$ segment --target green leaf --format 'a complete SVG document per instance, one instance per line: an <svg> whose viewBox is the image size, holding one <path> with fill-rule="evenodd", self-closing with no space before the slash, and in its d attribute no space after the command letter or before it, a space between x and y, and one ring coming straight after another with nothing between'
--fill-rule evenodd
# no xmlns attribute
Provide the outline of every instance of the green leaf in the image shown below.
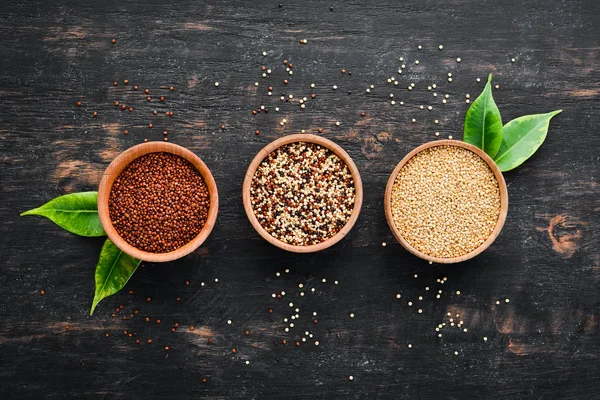
<svg viewBox="0 0 600 400"><path fill-rule="evenodd" d="M468 109L465 119L463 141L474 145L485 151L489 156L493 158L499 150L502 140L502 125L501 116L493 98L491 86L492 75L490 74L486 85L483 91Z"/></svg>
<svg viewBox="0 0 600 400"><path fill-rule="evenodd" d="M123 288L134 273L139 265L141 261L126 254L107 238L102 248L95 273L95 294L90 311L90 315L92 315L96 307L101 300L118 292Z"/></svg>
<svg viewBox="0 0 600 400"><path fill-rule="evenodd" d="M100 222L97 209L97 192L80 192L66 195L55 198L42 206L22 213L21 216L34 215L38 215L46 217L62 228L72 233L83 236L92 237L106 235Z"/></svg>
<svg viewBox="0 0 600 400"><path fill-rule="evenodd" d="M563 111L561 109L544 114L538 114L523 116L515 119L507 123L503 128L503 138L502 143L498 152L494 158L494 160L502 172L508 171L513 169L520 165L535 153L544 141L546 137L550 121L552 117Z"/></svg>

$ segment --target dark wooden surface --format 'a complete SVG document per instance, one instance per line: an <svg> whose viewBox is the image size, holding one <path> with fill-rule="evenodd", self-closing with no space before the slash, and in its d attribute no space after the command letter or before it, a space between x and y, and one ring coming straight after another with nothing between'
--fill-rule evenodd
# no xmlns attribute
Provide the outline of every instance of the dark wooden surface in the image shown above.
<svg viewBox="0 0 600 400"><path fill-rule="evenodd" d="M600 282L599 186L600 6L597 1L356 1L242 2L129 1L107 1L95 6L77 1L4 2L0 11L0 220L0 397L4 399L44 397L57 398L477 398L595 399L600 391ZM476 96L490 71L501 88L493 93L506 121L524 114L564 109L552 122L548 138L537 154L516 171L505 174L511 203L504 232L484 255L459 265L429 265L410 255L395 242L385 222L382 199L386 181L397 162L414 147L435 138L433 132L461 137L466 93ZM169 140L194 150L212 170L219 187L221 208L215 230L199 251L177 262L140 268L123 292L102 302L93 318L88 315L94 287L93 271L103 239L76 238L43 219L17 215L60 194L95 189L106 166L120 152L144 139L160 140L163 129L169 130ZM245 170L256 152L271 140L304 129L312 133L319 128L351 154L363 177L365 197L361 216L348 238L320 254L288 254L268 244L253 231L243 212L240 192ZM440 339L434 330L448 312L459 314L469 332L446 329ZM165 104L149 103L122 85L123 78L166 98ZM314 91L318 97L302 111L296 102L280 102L280 93L308 96ZM293 329L286 334L283 318L290 315L289 302L302 309ZM400 55L408 59L399 86L387 85L386 79L396 75ZM282 59L293 61L294 74L285 88ZM438 93L452 95L446 106L425 87L436 82ZM117 100L136 107L134 113L116 111L110 104ZM298 348L292 343L307 330L315 336ZM261 64L273 69L272 78L261 79ZM270 109L268 114L250 115L261 103ZM390 106L390 93L407 104ZM434 105L434 111L418 110L418 104ZM120 304L125 306L114 320L110 315ZM140 312L133 319L121 320L136 308ZM283 290L287 294L279 301L270 295ZM418 86L411 94L405 89L411 81ZM274 86L274 97L265 95L268 85ZM176 112L172 119L163 116L166 109ZM299 282L309 294L300 298ZM175 334L170 329L174 322L181 324ZM435 279L449 278L442 286Z"/></svg>

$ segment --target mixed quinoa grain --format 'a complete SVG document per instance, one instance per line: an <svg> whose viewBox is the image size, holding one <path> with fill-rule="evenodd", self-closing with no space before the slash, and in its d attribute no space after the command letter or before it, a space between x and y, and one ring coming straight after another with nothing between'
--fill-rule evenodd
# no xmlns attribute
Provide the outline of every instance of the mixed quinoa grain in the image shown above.
<svg viewBox="0 0 600 400"><path fill-rule="evenodd" d="M111 221L117 232L127 243L141 250L154 253L164 253L173 251L185 245L197 236L206 224L210 202L208 187L200 173L190 162L179 156L168 153L160 152L143 155L126 167L114 181L109 198L109 210Z"/></svg>
<svg viewBox="0 0 600 400"><path fill-rule="evenodd" d="M497 223L500 211L500 192L498 182L486 162L476 154L466 149L455 146L437 146L420 151L408 161L399 172L394 183L391 196L391 210L395 224L403 238L416 249L430 256L445 258L457 257L467 254L481 245L492 233Z"/></svg>
<svg viewBox="0 0 600 400"><path fill-rule="evenodd" d="M352 214L355 198L354 180L348 167L337 155L325 147L313 143L297 142L279 147L267 156L258 167L253 177L250 192L252 208L259 223L271 236L287 244L302 246L318 244L337 234L344 226Z"/></svg>

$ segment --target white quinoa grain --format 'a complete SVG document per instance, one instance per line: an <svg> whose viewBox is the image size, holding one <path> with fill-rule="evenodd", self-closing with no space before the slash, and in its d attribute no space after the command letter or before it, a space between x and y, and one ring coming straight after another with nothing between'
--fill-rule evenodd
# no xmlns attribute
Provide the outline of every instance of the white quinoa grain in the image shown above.
<svg viewBox="0 0 600 400"><path fill-rule="evenodd" d="M461 256L480 246L489 236L495 227L500 211L500 196L498 183L485 161L471 151L455 146L439 146L427 149L412 157L399 172L392 190L392 214L399 232L413 247L431 256L446 258Z"/></svg>

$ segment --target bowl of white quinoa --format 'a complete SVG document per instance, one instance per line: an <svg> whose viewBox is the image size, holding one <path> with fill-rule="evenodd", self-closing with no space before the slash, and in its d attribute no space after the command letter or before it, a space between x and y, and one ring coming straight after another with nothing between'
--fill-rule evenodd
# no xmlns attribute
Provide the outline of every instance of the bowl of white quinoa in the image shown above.
<svg viewBox="0 0 600 400"><path fill-rule="evenodd" d="M441 263L457 263L473 258L488 248L500 233L506 219L508 204L507 187L501 172L492 159L480 149L470 144L455 140L440 140L427 143L416 148L400 161L388 180L384 200L386 219L396 239L411 253L430 262Z"/></svg>

